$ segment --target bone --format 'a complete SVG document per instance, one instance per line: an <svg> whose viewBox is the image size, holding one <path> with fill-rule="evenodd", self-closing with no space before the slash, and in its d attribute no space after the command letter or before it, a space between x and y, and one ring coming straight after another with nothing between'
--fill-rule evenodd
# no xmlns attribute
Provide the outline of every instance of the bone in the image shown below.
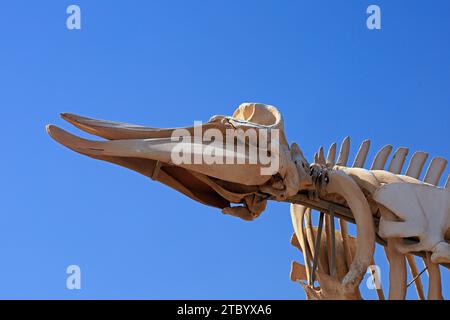
<svg viewBox="0 0 450 320"><path fill-rule="evenodd" d="M348 230L346 222L342 219L338 219L340 226L340 235L341 243L337 244L343 246L342 247L346 268L347 272L350 268L352 261L352 253L350 249L349 243ZM327 166L333 167L335 161L336 143L333 143L330 148L327 158ZM333 265L336 261L336 257L332 256L330 251L329 259L330 269L333 273L334 270ZM344 145L346 141L345 139L341 147L340 156L344 154ZM331 218L327 220L327 225L331 224ZM333 244L329 243L329 248L331 244L335 249L336 245L334 242ZM348 144L347 148L349 151L349 140L347 140ZM348 151L347 152L347 158L346 163L348 160ZM328 235L326 239L329 239ZM360 149L361 152L362 145ZM331 274L332 276L335 274ZM334 227L334 220L333 225Z"/></svg>
<svg viewBox="0 0 450 320"><path fill-rule="evenodd" d="M446 242L448 241L443 240L437 244L432 250L433 252L431 256L431 260L432 262L437 264L444 263L450 263L450 244Z"/></svg>
<svg viewBox="0 0 450 320"><path fill-rule="evenodd" d="M392 151L393 147L390 145L386 145L380 149L377 153L372 164L370 168L372 170L383 170L386 163L389 155Z"/></svg>
<svg viewBox="0 0 450 320"><path fill-rule="evenodd" d="M296 143L292 143L290 149L291 158L295 165L295 166L299 180L299 185L296 187L304 190L313 189L314 187L312 183L312 179L310 173L310 165L303 155L303 153Z"/></svg>
<svg viewBox="0 0 450 320"><path fill-rule="evenodd" d="M366 161L367 156L370 148L370 144L371 144L370 140L366 140L362 142L362 143L355 158L353 165L353 167L362 168L363 168Z"/></svg>
<svg viewBox="0 0 450 320"><path fill-rule="evenodd" d="M347 265L345 254L342 237L342 234L340 230L335 230L335 239L336 249L335 254L336 260L335 258L336 264L335 263L336 269L336 275L339 280L342 280L348 272L349 268ZM353 243L353 247L351 248L355 249L355 238L352 238Z"/></svg>
<svg viewBox="0 0 450 320"><path fill-rule="evenodd" d="M417 179L419 178L422 171L425 163L428 157L428 154L424 152L418 152L414 153L410 161L405 175L409 176L413 178Z"/></svg>
<svg viewBox="0 0 450 320"><path fill-rule="evenodd" d="M428 153L418 151L414 153L410 161L405 175L409 176L418 180L423 169L425 163L428 157ZM406 258L409 265L412 278L415 279L414 284L419 300L425 300L425 297L423 289L423 285L420 277L418 271L416 263L414 258L411 254L407 254ZM425 265L427 263L423 260Z"/></svg>
<svg viewBox="0 0 450 320"><path fill-rule="evenodd" d="M381 217L379 227L379 235L384 238L402 238L413 237L423 233L423 225L417 225L417 221L392 221L388 220L384 217ZM422 220L419 222L427 222Z"/></svg>
<svg viewBox="0 0 450 320"><path fill-rule="evenodd" d="M424 260L427 268L427 272L429 277L428 294L427 299L430 300L443 300L441 280L441 275L439 265L431 262L430 252L427 252L426 257Z"/></svg>
<svg viewBox="0 0 450 320"><path fill-rule="evenodd" d="M340 281L344 278L349 269L348 265L351 265L351 261L347 264L344 250L341 231L335 230L336 246L336 275L333 277ZM329 235L323 234L321 239L321 243L318 262L321 264L321 262L326 263L330 252L330 248L326 245L329 241ZM355 247L356 239L350 236L348 240L349 246L349 250L350 254L355 253ZM295 234L295 232L291 238L291 244L296 247L301 251L300 244ZM318 229L319 228L315 227L312 229L317 239ZM319 273L322 268L323 267L319 267ZM306 230L303 231L306 233ZM308 244L305 246L308 247Z"/></svg>
<svg viewBox="0 0 450 320"><path fill-rule="evenodd" d="M389 263L389 300L404 300L406 296L406 275L406 265L405 256L399 252L397 248L398 242L402 240L396 238L392 238L387 240L387 246L384 247L384 251L386 255L387 259ZM397 219L391 211L384 207L380 207L381 217L385 220L394 221Z"/></svg>
<svg viewBox="0 0 450 320"><path fill-rule="evenodd" d="M138 140L134 139L130 140L100 141L93 141L77 137L55 126L49 125L47 127L47 131L50 136L60 143L76 152L93 157L125 157L146 158L141 149L151 150L152 154L152 160L156 160L165 163L171 163L171 150L175 143L166 138L146 140Z"/></svg>
<svg viewBox="0 0 450 320"><path fill-rule="evenodd" d="M420 277L419 274L415 260L413 255L408 254L406 257L408 263L410 267L410 270L412 278L415 279L414 284L419 300L425 300L425 297L423 289L423 285Z"/></svg>
<svg viewBox="0 0 450 320"><path fill-rule="evenodd" d="M347 268L350 268L352 261L352 253L349 244L349 239L347 223L344 219L339 219L340 229L342 236L342 242L344 250L346 265L347 263Z"/></svg>
<svg viewBox="0 0 450 320"><path fill-rule="evenodd" d="M342 166L346 166L348 161L350 148L350 137L347 136L343 141L340 148L338 159L336 163L336 165Z"/></svg>
<svg viewBox="0 0 450 320"><path fill-rule="evenodd" d="M333 143L330 147L327 154L326 165L329 167L331 167L335 165L336 152L337 144L335 143Z"/></svg>
<svg viewBox="0 0 450 320"><path fill-rule="evenodd" d="M234 203L238 203L248 195L250 194L248 193L238 193L232 192L221 186L214 180L206 176L192 171L191 174L196 178L204 183L210 187L219 194L230 202ZM158 167L159 166L155 165L155 170L152 175L152 177L154 177L154 173Z"/></svg>
<svg viewBox="0 0 450 320"><path fill-rule="evenodd" d="M342 171L332 171L329 175L329 181L326 190L329 193L335 193L340 195L345 199L353 214L356 222L357 230L357 244L356 253L349 271L342 281L342 285L351 290L356 288L361 281L366 271L372 260L375 247L375 234L372 215L369 205L363 193L354 180Z"/></svg>
<svg viewBox="0 0 450 320"><path fill-rule="evenodd" d="M406 283L407 279L406 268L406 263L405 256L399 253L395 247L396 241L400 241L397 239L391 239L388 243L384 249L390 266L389 279L389 293L388 300L404 300L406 296Z"/></svg>
<svg viewBox="0 0 450 320"><path fill-rule="evenodd" d="M307 241L305 235L305 231L303 227L303 224L305 213L308 209L307 207L300 205L295 204L291 204L290 208L291 210L291 217L294 230L295 234L304 257L305 264L307 275L308 284L311 284L311 280L310 278L311 272L310 267L310 263L312 260L312 256L308 246Z"/></svg>
<svg viewBox="0 0 450 320"><path fill-rule="evenodd" d="M382 212L379 228L380 235L385 234L387 238L392 237L417 237L421 239L416 245L402 246L406 249L410 247L409 252L419 251L417 249L428 251L434 251L436 244L440 241L444 241L445 230L450 229L450 203L449 198L450 194L448 190L437 188L428 184L406 183L396 183L386 184L378 189L373 195L373 199L401 220L399 221L388 221Z"/></svg>
<svg viewBox="0 0 450 320"><path fill-rule="evenodd" d="M303 253L303 251L301 247L298 239L295 233L296 232L294 232L291 237L291 241L290 242L292 246L293 246Z"/></svg>
<svg viewBox="0 0 450 320"><path fill-rule="evenodd" d="M103 157L130 157L154 160L160 161L164 163L171 163L174 148L182 149L184 145L186 150L192 150L191 154L195 157L198 153L193 143L189 142L185 142L173 141L171 137L166 138L148 139L138 139L103 141L93 141L77 137L57 127L51 125L47 127L47 131L56 141L77 152L94 158ZM234 170L224 170L227 162L221 165L207 165L203 163L198 164L194 163L182 163L178 166L227 181L249 185L262 185L270 179L270 176L265 175L261 175L261 166L250 164L247 158L244 164L238 164L234 155L232 155L231 163L236 163L233 167ZM222 150L217 150L223 154L227 154ZM243 172L247 174L243 180ZM202 156L202 151L200 150L199 156ZM293 171L297 172L295 166Z"/></svg>
<svg viewBox="0 0 450 320"><path fill-rule="evenodd" d="M235 207L227 207L222 209L222 213L228 215L229 215L240 218L243 220L247 221L251 221L255 218L254 217L250 211L246 207L242 206L237 206Z"/></svg>
<svg viewBox="0 0 450 320"><path fill-rule="evenodd" d="M305 216L306 224L305 228L306 230L306 234L307 242L309 246L309 252L310 250L312 256L314 257L315 253L314 249L315 237L315 236L312 224L311 210L312 209L308 208L307 209L305 212Z"/></svg>
<svg viewBox="0 0 450 320"><path fill-rule="evenodd" d="M291 265L290 279L295 282L303 280L303 281L308 279L308 276L309 274L306 269L305 266L295 261L293 261Z"/></svg>
<svg viewBox="0 0 450 320"><path fill-rule="evenodd" d="M385 297L384 292L381 286L381 281L380 276L377 272L376 264L373 258L371 264L371 265L369 268L371 272L372 278L373 276L374 282L378 285L376 288L377 295L379 300L385 300Z"/></svg>
<svg viewBox="0 0 450 320"><path fill-rule="evenodd" d="M325 157L324 154L324 149L322 146L319 148L318 155L318 162L316 163L323 165L327 164L326 163Z"/></svg>
<svg viewBox="0 0 450 320"><path fill-rule="evenodd" d="M437 186L444 171L448 161L445 159L440 157L436 157L432 159L430 164L425 175L424 182Z"/></svg>
<svg viewBox="0 0 450 320"><path fill-rule="evenodd" d="M389 279L389 293L388 300L404 300L406 296L406 292L407 288L406 281L407 277L405 256L398 251L397 246L400 239L395 238L391 239L388 239L387 246L384 247L385 254L387 258L388 262L390 266ZM380 207L381 214L383 219L388 219L392 221L396 220L395 215L389 210L384 207Z"/></svg>
<svg viewBox="0 0 450 320"><path fill-rule="evenodd" d="M345 260L348 268L350 269L352 262L352 253L349 246L349 240L347 223L343 219L339 219L340 229L342 237L342 243L344 251L345 256ZM361 145L358 152L352 167L363 167L365 163L370 146L370 140L365 140ZM346 154L345 166L348 160L349 148L350 142L348 137L344 141L341 148L340 157L346 150Z"/></svg>
<svg viewBox="0 0 450 320"><path fill-rule="evenodd" d="M410 149L401 147L396 150L389 166L389 167L388 171L393 173L396 174L400 174L402 170L406 157Z"/></svg>
<svg viewBox="0 0 450 320"><path fill-rule="evenodd" d="M62 113L60 118L62 118L81 130L100 137L111 140L128 139L141 139L162 137L167 136L167 131L172 129L162 129L150 128L142 126L119 122L104 120L98 120L69 113Z"/></svg>
<svg viewBox="0 0 450 320"><path fill-rule="evenodd" d="M161 138L167 137L171 135L173 131L180 128L154 128L131 124L106 120L99 120L68 113L62 113L60 117L81 130L94 135L110 140L148 139ZM220 129L220 126L216 123L207 122L201 125L202 129L206 130L211 128ZM195 127L194 126L184 128L193 136ZM283 126L282 120L275 125Z"/></svg>

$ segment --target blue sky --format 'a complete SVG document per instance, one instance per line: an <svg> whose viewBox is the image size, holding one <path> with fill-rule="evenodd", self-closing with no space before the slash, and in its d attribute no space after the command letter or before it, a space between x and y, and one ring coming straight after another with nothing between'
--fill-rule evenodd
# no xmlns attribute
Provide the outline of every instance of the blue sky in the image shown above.
<svg viewBox="0 0 450 320"><path fill-rule="evenodd" d="M0 195L0 298L36 298L87 299L98 298L303 299L303 290L289 280L290 263L302 257L289 243L292 232L288 203L270 203L260 218L251 223L222 215L219 210L203 206L162 185L131 171L73 153L52 141L45 133L45 124L52 123L74 130L57 117L59 112L66 112L157 127L185 126L217 114L229 114L242 102L256 101L276 105L284 115L288 140L297 142L310 160L319 146L342 140L347 134L352 137L354 154L360 141L369 137L373 142L370 158L383 145L406 146L448 158L450 89L450 2L445 0L427 1L293 1L233 0L145 1L19 0L0 3L0 96L2 145ZM366 7L377 3L382 9L382 30L371 31L366 28ZM66 7L71 4L80 5L82 13L82 30L69 31L66 27ZM66 290L66 267L72 264L80 265L82 274L82 290ZM388 280L386 262L378 249L377 260L383 270L382 279L385 288ZM443 270L443 283L450 283L449 271ZM362 284L366 299L376 296ZM407 297L416 298L412 286ZM443 294L450 299L449 286Z"/></svg>

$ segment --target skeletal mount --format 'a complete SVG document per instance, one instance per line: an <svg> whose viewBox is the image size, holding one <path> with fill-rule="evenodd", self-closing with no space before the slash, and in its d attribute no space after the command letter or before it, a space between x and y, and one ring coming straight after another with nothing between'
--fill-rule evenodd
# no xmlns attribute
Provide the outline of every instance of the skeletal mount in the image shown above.
<svg viewBox="0 0 450 320"><path fill-rule="evenodd" d="M61 114L62 118L83 131L106 139L106 141L92 141L77 137L53 125L47 126L47 132L56 141L77 152L99 160L107 161L131 169L168 186L203 204L221 209L223 213L250 221L258 217L265 209L268 200L291 202L291 214L294 232L290 242L303 253L304 264L293 262L291 269L291 279L300 283L309 299L361 299L359 286L368 268L374 264L375 243L383 245L389 264L389 299L405 299L407 287L407 263L410 269L419 299L443 299L440 266L450 269L450 184L448 179L445 187L437 187L448 161L440 157L432 159L423 180L418 180L429 155L423 152L414 153L404 174L402 170L409 150L403 147L396 150L386 170L385 166L393 149L389 144L378 151L369 169L364 168L371 143L367 139L361 145L352 166L347 166L350 149L350 139L345 137L336 160L337 144L332 144L326 157L322 146L315 155L313 163L308 163L297 143L287 144L282 116L275 107L256 103L244 103L231 116L214 116L200 128L224 134L232 130L250 134L252 130L268 132L270 142L268 146L263 144L259 134L256 141L244 140L243 144L268 153L276 145L276 151L269 154L278 161L278 169L269 175L260 173L266 166L259 163L174 163L172 156L174 148L180 148L180 143L190 148L197 143L203 148L209 146L202 141L173 140L173 133L181 128L157 129L110 121L96 120L70 114ZM425 296L414 256L422 258L429 277L428 292ZM312 209L320 213L318 226L314 227L312 221ZM199 126L183 127L185 134L193 136ZM347 221L356 224L356 236L349 235ZM214 145L214 153L226 154L225 145ZM384 299L383 288L377 287L378 299ZM241 157L248 161L248 152Z"/></svg>

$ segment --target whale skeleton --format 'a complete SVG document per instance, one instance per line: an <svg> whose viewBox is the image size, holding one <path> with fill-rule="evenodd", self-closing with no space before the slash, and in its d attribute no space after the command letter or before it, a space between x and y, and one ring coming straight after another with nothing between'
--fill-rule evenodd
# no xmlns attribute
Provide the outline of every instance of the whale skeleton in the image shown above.
<svg viewBox="0 0 450 320"><path fill-rule="evenodd" d="M406 262L409 266L419 298L424 300L425 296L414 256L422 258L429 274L428 299L442 299L440 265L450 269L450 184L448 179L444 188L437 186L448 162L440 157L432 159L423 180L418 180L428 157L428 153L416 152L410 160L405 173L401 175L409 149L401 148L396 150L386 170L385 166L394 147L387 145L378 151L369 169L364 169L370 146L370 140L363 141L351 166L347 166L350 152L350 138L345 138L336 159L337 145L332 143L326 157L322 146L314 156L314 161L309 163L296 143L288 144L284 131L283 117L275 107L256 103L245 103L238 107L232 116L214 116L207 123L183 128L150 128L117 122L92 119L71 114L61 114L62 118L81 130L105 139L104 141L92 141L75 136L53 125L47 125L47 133L59 143L81 154L128 168L166 185L203 204L221 209L223 213L247 220L254 220L264 211L268 200L291 202L291 214L294 230L291 243L302 251L305 265L293 262L290 279L300 282L309 299L360 299L359 286L367 269L374 264L375 243L383 245L390 266L389 299L405 299L407 285ZM239 133L233 141L231 154L227 142L211 143L211 139L205 141L195 136L198 131L213 133L215 137ZM251 148L277 162L276 170L263 174L268 165L251 161ZM223 155L224 162L195 161L203 156L207 149L215 155ZM188 152L188 158L194 161L174 162L174 150L181 149ZM313 226L311 216L314 209L320 213L318 227ZM357 231L354 237L349 234L347 222L355 223ZM234 152L239 143L247 147L243 152ZM384 299L383 289L377 287L378 298ZM320 287L315 287L315 280L319 281ZM336 219L339 223L339 231L335 226Z"/></svg>

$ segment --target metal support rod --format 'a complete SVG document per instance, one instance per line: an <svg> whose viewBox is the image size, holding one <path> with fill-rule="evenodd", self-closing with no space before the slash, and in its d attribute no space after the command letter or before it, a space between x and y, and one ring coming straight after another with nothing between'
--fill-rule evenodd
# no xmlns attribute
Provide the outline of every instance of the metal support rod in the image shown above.
<svg viewBox="0 0 450 320"><path fill-rule="evenodd" d="M429 267L425 267L422 271L407 284L407 288L415 282L428 268Z"/></svg>
<svg viewBox="0 0 450 320"><path fill-rule="evenodd" d="M336 247L335 232L335 228L334 211L333 207L330 207L329 212L331 224L330 226L331 228L331 249L330 274L332 277L336 277Z"/></svg>
<svg viewBox="0 0 450 320"><path fill-rule="evenodd" d="M156 180L157 179L160 172L160 171L162 164L160 161L156 161L151 177L152 180Z"/></svg>
<svg viewBox="0 0 450 320"><path fill-rule="evenodd" d="M425 295L423 289L423 285L420 277L418 277L418 271L417 266L415 262L414 256L407 254L406 257L408 263L410 267L410 271L413 278L414 279L415 279L414 283L419 300L425 300Z"/></svg>
<svg viewBox="0 0 450 320"><path fill-rule="evenodd" d="M315 279L315 275L318 263L319 256L320 252L321 239L323 226L324 220L324 212L320 212L319 222L316 239L314 249L314 253L312 271L311 277L312 285L314 285Z"/></svg>

